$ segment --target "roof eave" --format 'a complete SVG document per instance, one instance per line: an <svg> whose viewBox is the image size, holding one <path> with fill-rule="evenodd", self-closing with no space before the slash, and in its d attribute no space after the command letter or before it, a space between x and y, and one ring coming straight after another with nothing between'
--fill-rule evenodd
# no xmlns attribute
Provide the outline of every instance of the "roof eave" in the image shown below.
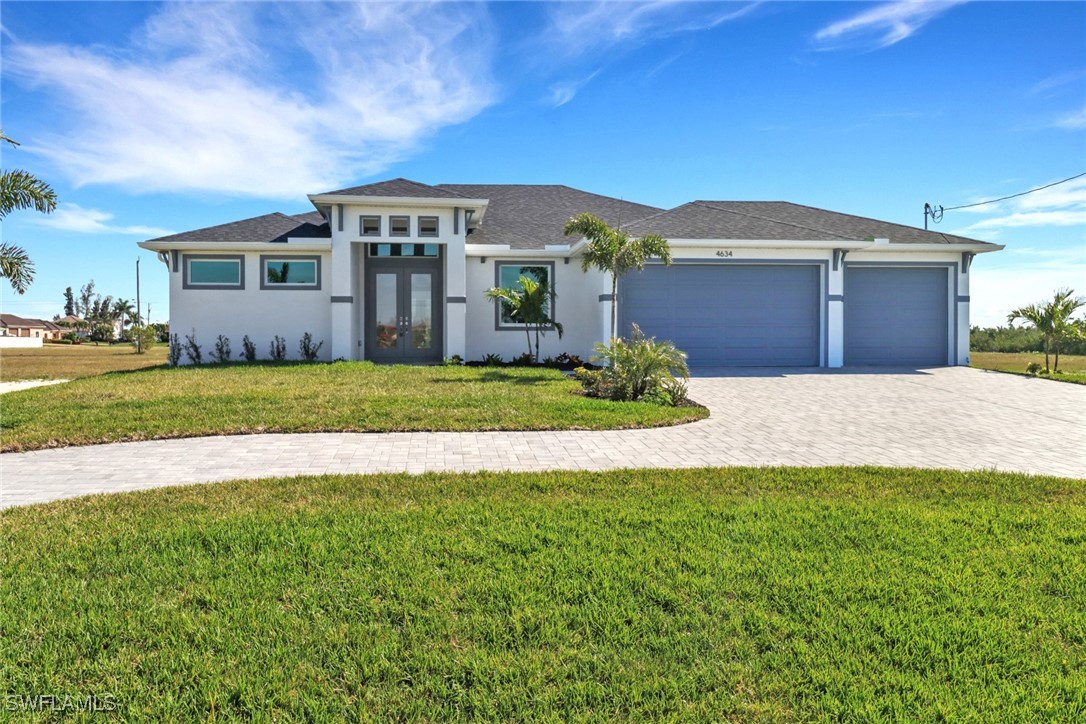
<svg viewBox="0 0 1086 724"><path fill-rule="evenodd" d="M448 197L423 197L377 196L332 194L312 194L307 197L313 205L319 209L321 205L342 204L374 206L420 206L450 208L460 207L477 209L477 219L482 217L489 202L488 199L454 198Z"/></svg>
<svg viewBox="0 0 1086 724"><path fill-rule="evenodd" d="M153 251L186 250L213 251L256 251L260 250L323 251L331 251L331 239L313 241L311 238L288 238L286 242L240 242L218 241L159 241L153 240L138 242L137 245L145 249Z"/></svg>

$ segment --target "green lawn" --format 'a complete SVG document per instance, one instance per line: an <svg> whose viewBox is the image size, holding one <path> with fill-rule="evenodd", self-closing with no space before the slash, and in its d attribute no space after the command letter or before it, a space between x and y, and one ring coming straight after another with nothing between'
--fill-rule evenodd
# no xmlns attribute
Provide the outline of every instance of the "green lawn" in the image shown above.
<svg viewBox="0 0 1086 724"><path fill-rule="evenodd" d="M1045 362L1044 353L1014 353L980 352L975 351L970 353L971 367L1014 373L1025 375L1027 365L1034 361L1044 367ZM1061 355L1059 362L1060 374L1038 375L1040 379L1049 379L1086 385L1086 355ZM1055 366L1055 355L1050 355L1050 365Z"/></svg>
<svg viewBox="0 0 1086 724"><path fill-rule="evenodd" d="M709 413L702 407L667 408L646 403L618 403L575 395L581 386L555 370L536 368L490 368L379 366L358 361L329 364L261 364L148 369L108 374L4 395L0 432L0 450L9 451L113 441L264 432L611 429L674 424L703 418Z"/></svg>
<svg viewBox="0 0 1086 724"><path fill-rule="evenodd" d="M628 719L1081 721L1086 714L1086 482L996 473L834 468L295 478L186 487L81 499L0 513L0 677L5 693L111 694L126 720L297 719L521 720Z"/></svg>
<svg viewBox="0 0 1086 724"><path fill-rule="evenodd" d="M127 344L97 346L92 343L78 345L45 344L42 348L14 349L0 349L0 382L36 379L69 379L97 375L112 371L136 369L166 364L167 345L156 345L141 355L136 354L134 348Z"/></svg>

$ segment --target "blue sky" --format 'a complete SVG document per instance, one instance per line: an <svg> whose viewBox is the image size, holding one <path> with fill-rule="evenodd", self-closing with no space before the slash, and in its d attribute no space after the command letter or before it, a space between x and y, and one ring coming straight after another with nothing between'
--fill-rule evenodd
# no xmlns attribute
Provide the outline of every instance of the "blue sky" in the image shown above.
<svg viewBox="0 0 1086 724"><path fill-rule="evenodd" d="M142 297L157 321L167 317L166 269L134 244L141 239L267 213L309 211L305 194L399 175L429 183L559 183L666 208L694 199L785 200L919 226L924 202L954 206L1019 192L1086 171L1086 2L715 3L281 4L32 3L2 2L2 119L4 131L23 146L3 149L3 168L27 168L54 185L62 205L52 216L17 211L3 222L4 240L25 246L37 264L37 280L23 297L0 281L0 305L5 312L47 318L61 312L63 289L94 279L100 292L135 299L134 262L143 258ZM1007 250L977 258L972 291L974 324L999 324L1012 307L1042 299L1066 285L1086 294L1086 183L1085 178L1015 200L947 214L937 229L1004 244Z"/></svg>

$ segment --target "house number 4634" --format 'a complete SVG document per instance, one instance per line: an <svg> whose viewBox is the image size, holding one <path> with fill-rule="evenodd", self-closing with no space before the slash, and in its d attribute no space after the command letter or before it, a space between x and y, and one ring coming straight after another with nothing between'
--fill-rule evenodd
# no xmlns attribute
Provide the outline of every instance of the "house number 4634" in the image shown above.
<svg viewBox="0 0 1086 724"><path fill-rule="evenodd" d="M730 250L719 250L715 252L716 256L720 257L727 258L733 257L733 252Z"/></svg>

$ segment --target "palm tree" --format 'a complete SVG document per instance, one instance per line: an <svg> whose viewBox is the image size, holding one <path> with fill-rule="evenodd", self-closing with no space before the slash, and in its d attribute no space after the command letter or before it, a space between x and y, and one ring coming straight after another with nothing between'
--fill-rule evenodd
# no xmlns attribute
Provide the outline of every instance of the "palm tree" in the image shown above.
<svg viewBox="0 0 1086 724"><path fill-rule="evenodd" d="M551 318L549 312L554 296L547 283L536 279L529 275L521 275L518 280L518 288L508 288L494 287L485 292L486 298L498 302L508 313L511 319L524 324L528 345L528 353L537 364L539 357L540 337L544 335L545 328L552 325L561 339L564 332L562 325ZM531 330L535 331L535 350L533 355Z"/></svg>
<svg viewBox="0 0 1086 724"><path fill-rule="evenodd" d="M1049 370L1049 352L1054 348L1056 353L1055 370L1058 371L1060 342L1066 339L1076 337L1080 332L1072 317L1075 311L1085 305L1083 299L1073 297L1074 292L1069 289L1057 290L1052 300L1046 303L1039 303L1012 310L1008 316L1008 324L1020 319L1032 325L1042 334L1045 354L1045 370Z"/></svg>
<svg viewBox="0 0 1086 724"><path fill-rule="evenodd" d="M55 193L49 185L25 171L16 169L11 171L0 171L0 220L12 211L31 208L43 213L50 213L55 210L57 201ZM6 278L17 293L23 294L33 279L34 266L23 248L5 241L0 241L0 277ZM0 142L7 142L16 148L19 144L5 135L0 130Z"/></svg>
<svg viewBox="0 0 1086 724"><path fill-rule="evenodd" d="M117 299L112 306L112 313L115 319L119 318L121 325L120 333L123 337L125 328L126 323L131 319L135 311L134 305L128 300L122 299Z"/></svg>
<svg viewBox="0 0 1086 724"><path fill-rule="evenodd" d="M582 259L582 272L594 268L611 275L612 296L610 336L613 341L616 337L618 300L617 293L618 278L634 268L641 272L650 258L657 257L666 265L670 265L672 261L669 244L666 239L654 234L633 238L621 228L613 228L594 215L583 213L572 217L565 226L563 233L567 236L576 234L586 239L588 244Z"/></svg>

